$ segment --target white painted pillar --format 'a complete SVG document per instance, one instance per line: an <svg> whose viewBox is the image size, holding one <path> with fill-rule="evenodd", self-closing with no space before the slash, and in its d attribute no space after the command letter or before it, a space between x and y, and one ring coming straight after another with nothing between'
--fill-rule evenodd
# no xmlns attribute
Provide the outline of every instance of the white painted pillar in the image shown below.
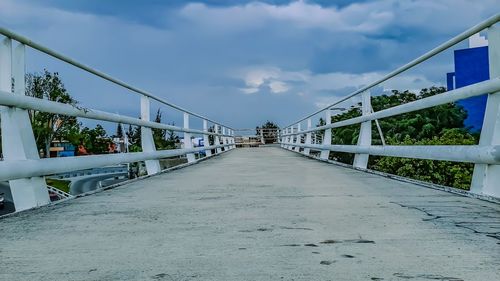
<svg viewBox="0 0 500 281"><path fill-rule="evenodd" d="M265 144L264 133L263 132L263 128L261 128L260 133L261 143L264 144Z"/></svg>
<svg viewBox="0 0 500 281"><path fill-rule="evenodd" d="M281 149L282 148L284 147L283 142L284 137L282 136L283 134L283 130L279 129L278 132L278 140L280 144Z"/></svg>
<svg viewBox="0 0 500 281"><path fill-rule="evenodd" d="M204 147L209 147L210 145L209 140L209 136L208 134L204 134L203 136L204 140ZM203 120L203 130L204 132L208 132L208 124L207 120ZM206 156L208 157L212 155L211 149L206 149L205 152Z"/></svg>
<svg viewBox="0 0 500 281"><path fill-rule="evenodd" d="M231 129L230 132L231 137L230 140L231 145L232 143L231 149L234 149L235 147L235 137L234 130Z"/></svg>
<svg viewBox="0 0 500 281"><path fill-rule="evenodd" d="M14 160L39 160L39 155L29 117L27 110L16 108L0 107L2 138L2 150L5 161ZM13 51L11 39L7 38L0 43L0 90L8 92L12 92L12 78L14 81L14 94L25 95L25 44L19 44ZM33 177L23 179L11 180L9 183L13 201L16 211L20 211L48 204L50 201L44 177Z"/></svg>
<svg viewBox="0 0 500 281"><path fill-rule="evenodd" d="M368 121L361 123L360 133L358 139L358 146L367 146L371 145L372 136L371 131L371 121ZM371 98L370 91L366 91L361 94L362 100L362 116L371 114ZM353 166L357 168L366 169L368 164L369 154L355 154Z"/></svg>
<svg viewBox="0 0 500 281"><path fill-rule="evenodd" d="M488 94L487 103L480 138L479 145L500 145L500 91ZM500 165L476 164L474 169L470 192L500 198ZM489 69L490 79L500 76L500 27L493 26L488 29L488 42L489 64Z"/></svg>
<svg viewBox="0 0 500 281"><path fill-rule="evenodd" d="M332 129L330 128L324 130L322 145L331 145L332 133ZM322 150L320 155L320 159L327 160L329 159L330 150L329 149L326 149ZM331 112L328 108L325 112L325 119L326 125L332 124L331 123Z"/></svg>
<svg viewBox="0 0 500 281"><path fill-rule="evenodd" d="M184 138L184 148L188 149L193 148L192 140L191 137L191 133L184 132L183 134ZM189 129L189 114L185 112L183 114L183 128L185 129ZM195 155L192 153L191 153L186 154L186 155L189 164L195 161Z"/></svg>
<svg viewBox="0 0 500 281"><path fill-rule="evenodd" d="M308 145L312 144L312 137L311 132L307 132L306 135L305 144ZM308 131L310 128L311 130L312 124L311 118L308 118L307 121L307 127ZM310 148L304 148L303 154L308 155L310 154Z"/></svg>
<svg viewBox="0 0 500 281"><path fill-rule="evenodd" d="M288 137L287 135L287 147L285 147L289 150L291 150L292 149L293 135L289 135ZM289 127L287 129L288 134L294 133L293 132L293 126Z"/></svg>
<svg viewBox="0 0 500 281"><path fill-rule="evenodd" d="M220 145L220 140L219 135L214 135L214 145ZM214 129L215 133L219 134L219 125L215 124L214 125ZM216 154L218 154L222 152L222 150L219 146L219 148L216 148Z"/></svg>
<svg viewBox="0 0 500 281"><path fill-rule="evenodd" d="M300 144L301 142L301 134L300 136L301 129L301 125L299 122L297 125L297 135L296 133L295 137L296 135L295 144ZM294 151L298 152L300 151L300 147L296 146L295 145Z"/></svg>
<svg viewBox="0 0 500 281"><path fill-rule="evenodd" d="M288 149L289 137L290 136L284 136L283 139L283 148ZM289 130L288 128L284 128L283 130L283 134L288 134Z"/></svg>
<svg viewBox="0 0 500 281"><path fill-rule="evenodd" d="M141 127L141 146L143 152L155 152L156 148L153 137L151 128ZM145 96L141 96L141 119L146 121L150 121L150 102L149 98ZM146 160L145 163L148 176L149 175L158 173L162 170L159 161L160 160Z"/></svg>
<svg viewBox="0 0 500 281"><path fill-rule="evenodd" d="M221 126L222 134L221 141L222 139L222 144L224 144L224 146L227 142L227 137L225 136L226 134L226 128L223 126ZM227 151L228 150L227 147L223 147L222 149L223 151Z"/></svg>

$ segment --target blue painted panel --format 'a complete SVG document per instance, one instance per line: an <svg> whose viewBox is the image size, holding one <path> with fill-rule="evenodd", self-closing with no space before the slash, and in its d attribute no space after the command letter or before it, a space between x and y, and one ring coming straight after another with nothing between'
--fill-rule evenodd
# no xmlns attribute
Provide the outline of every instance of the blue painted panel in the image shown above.
<svg viewBox="0 0 500 281"><path fill-rule="evenodd" d="M455 87L454 82L455 73L453 72L449 72L451 73L447 73L447 91L454 90Z"/></svg>
<svg viewBox="0 0 500 281"><path fill-rule="evenodd" d="M455 69L455 87L458 88L490 79L489 78L488 47L484 45L484 47L471 48L454 51ZM468 112L468 117L465 121L465 126L472 127L472 131L479 131L482 127L485 108L486 104L487 96L485 95L462 100L457 103L461 104Z"/></svg>

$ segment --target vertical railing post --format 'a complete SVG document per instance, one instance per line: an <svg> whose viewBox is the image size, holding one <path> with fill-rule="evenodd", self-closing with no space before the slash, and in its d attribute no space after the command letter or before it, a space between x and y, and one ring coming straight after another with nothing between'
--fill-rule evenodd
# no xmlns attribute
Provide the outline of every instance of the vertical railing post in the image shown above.
<svg viewBox="0 0 500 281"><path fill-rule="evenodd" d="M151 128L145 127L141 127L141 144L143 152L155 152L156 148L153 137ZM150 102L149 97L145 96L141 96L141 119L146 121L150 121ZM159 160L146 160L145 162L147 174L149 175L161 172L161 168Z"/></svg>
<svg viewBox="0 0 500 281"><path fill-rule="evenodd" d="M298 123L297 126L297 134L295 135L296 139L295 140L295 144L301 144L301 134L300 136L301 128L301 123ZM299 146L295 146L294 151L298 152L300 151L300 147Z"/></svg>
<svg viewBox="0 0 500 281"><path fill-rule="evenodd" d="M184 132L183 134L184 138L184 148L189 149L193 148L192 140L191 137L191 133ZM183 128L185 129L189 129L189 114L185 112L183 114ZM192 153L191 153L186 154L186 155L189 164L195 161L195 155Z"/></svg>
<svg viewBox="0 0 500 281"><path fill-rule="evenodd" d="M278 132L278 142L280 143L280 147L283 148L284 146L283 144L284 140L283 133L283 129L279 129Z"/></svg>
<svg viewBox="0 0 500 281"><path fill-rule="evenodd" d="M292 150L292 144L294 136L293 135L289 135L288 137L287 135L287 147L285 147L289 150ZM291 126L287 128L287 130L288 134L292 134L293 132L293 126Z"/></svg>
<svg viewBox="0 0 500 281"><path fill-rule="evenodd" d="M222 132L221 140L223 145L227 145L226 144L227 140L226 133L226 128L223 126L221 126L221 131L222 129L221 134ZM222 146L222 151L227 151L227 147L225 146L223 148Z"/></svg>
<svg viewBox="0 0 500 281"><path fill-rule="evenodd" d="M500 145L500 91L488 94L486 107L483 124L480 137L479 145ZM500 198L500 165L480 164L476 164L474 168L473 176L470 189L472 193L481 194ZM489 75L492 79L500 76L500 27L496 26L491 26L488 30L488 44L489 66Z"/></svg>
<svg viewBox="0 0 500 281"><path fill-rule="evenodd" d="M289 137L287 136L283 136L282 141L283 139L283 148L288 149L288 141ZM288 128L284 128L282 131L282 134L288 134Z"/></svg>
<svg viewBox="0 0 500 281"><path fill-rule="evenodd" d="M309 133L306 133L305 145L311 145L312 143L312 136L311 132L307 132ZM311 129L312 125L312 123L311 118L308 118L307 121L307 130ZM310 148L304 148L303 154L308 155L310 154Z"/></svg>
<svg viewBox="0 0 500 281"><path fill-rule="evenodd" d="M5 161L14 160L38 160L39 156L31 124L27 110L11 107L0 107L2 138L2 150ZM6 37L0 44L0 90L7 92L12 92L12 82L14 82L14 94L25 95L25 44L19 44L13 51L12 46L12 40ZM13 180L9 181L12 198L16 211L26 210L31 208L48 204L50 201L44 177L33 177L29 178Z"/></svg>
<svg viewBox="0 0 500 281"><path fill-rule="evenodd" d="M322 145L326 146L327 145L331 145L332 135L332 128L328 128L324 130ZM320 155L320 159L327 160L329 159L330 150L328 149L323 149ZM326 125L332 124L331 123L331 112L328 108L325 112L325 119Z"/></svg>
<svg viewBox="0 0 500 281"><path fill-rule="evenodd" d="M368 121L361 123L360 133L358 139L357 146L367 146L371 145L372 136L371 131L371 121ZM362 116L371 114L371 98L370 91L366 91L361 94L362 102ZM369 154L355 154L353 166L357 168L366 169L368 164Z"/></svg>
<svg viewBox="0 0 500 281"><path fill-rule="evenodd" d="M231 129L230 131L231 133L230 132L231 136L231 145L232 143L231 149L234 149L235 147L235 135L234 130Z"/></svg>
<svg viewBox="0 0 500 281"><path fill-rule="evenodd" d="M209 147L210 145L209 140L209 136L208 134L204 134L203 136L204 140L204 147ZM203 130L205 133L208 132L208 124L207 120L203 120ZM212 155L211 149L206 149L205 152L206 156L209 157Z"/></svg>
<svg viewBox="0 0 500 281"><path fill-rule="evenodd" d="M214 130L216 134L215 136L214 134L214 145L220 145L220 139L218 133L219 135L219 125L215 124L214 125ZM219 146L217 149L216 147L216 154L218 154L222 152L222 150Z"/></svg>
<svg viewBox="0 0 500 281"><path fill-rule="evenodd" d="M278 143L279 143L281 148L283 148L283 131L282 129L278 129L277 133L278 135Z"/></svg>

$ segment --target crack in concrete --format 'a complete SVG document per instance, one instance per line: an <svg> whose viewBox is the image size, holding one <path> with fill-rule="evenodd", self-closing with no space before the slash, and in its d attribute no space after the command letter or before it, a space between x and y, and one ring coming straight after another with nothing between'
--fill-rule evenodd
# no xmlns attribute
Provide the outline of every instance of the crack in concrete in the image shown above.
<svg viewBox="0 0 500 281"><path fill-rule="evenodd" d="M453 216L439 215L433 214L432 211L429 211L422 207L413 206L411 205L407 205L403 203L395 202L391 201L390 203L395 204L399 206L404 208L417 210L426 214L430 218L423 218L422 221L436 221L440 219L443 219L455 217L461 217L458 215ZM450 220L455 227L463 228L472 231L476 234L481 234L494 239L500 240L500 232L495 232L481 231L474 228L470 226L462 225L466 223L474 224L477 222L457 222ZM495 224L498 222L479 222L485 224ZM473 212L476 214L482 214L482 212ZM495 227L489 227L492 228L497 228Z"/></svg>

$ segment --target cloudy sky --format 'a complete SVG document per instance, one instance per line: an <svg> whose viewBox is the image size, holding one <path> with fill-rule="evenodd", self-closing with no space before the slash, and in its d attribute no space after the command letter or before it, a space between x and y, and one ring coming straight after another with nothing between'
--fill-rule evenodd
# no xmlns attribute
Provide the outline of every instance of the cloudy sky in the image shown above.
<svg viewBox="0 0 500 281"><path fill-rule="evenodd" d="M364 1L334 0L300 1L278 0L261 1L227 0L188 1L132 0L111 1L93 0L0 0L0 25L120 79L179 105L236 128L254 127L269 119L284 126L380 77L479 22L498 12L498 0L431 0L427 1L383 0ZM84 106L135 116L139 114L139 99L135 94L33 51L28 51L28 70L32 72L46 69L60 73L68 89ZM393 89L418 89L435 85L444 85L446 72L452 71L452 52L449 51L383 85L377 91ZM179 123L182 118L180 113L161 107L167 120ZM194 126L201 126L200 120L193 120ZM467 44L461 43L456 48L463 48ZM159 104L154 104L152 110L158 108Z"/></svg>

